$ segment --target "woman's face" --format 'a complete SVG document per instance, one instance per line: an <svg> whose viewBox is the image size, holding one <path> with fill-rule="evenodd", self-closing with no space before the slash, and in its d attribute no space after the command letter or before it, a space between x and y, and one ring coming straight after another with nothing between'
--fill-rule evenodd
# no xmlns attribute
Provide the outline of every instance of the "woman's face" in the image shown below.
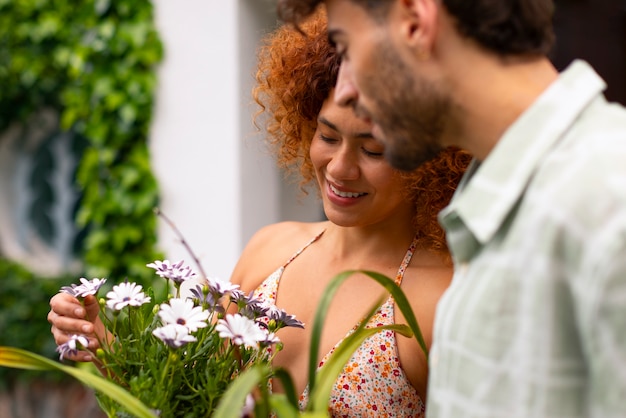
<svg viewBox="0 0 626 418"><path fill-rule="evenodd" d="M383 158L384 146L371 135L371 125L356 117L351 109L337 105L332 92L321 108L318 118L318 125L311 143L310 156L321 192L325 214L330 221L341 226L368 226L386 222L393 218L405 222L412 217L412 204L405 198L403 181L398 173ZM397 219L398 214L403 218Z"/></svg>

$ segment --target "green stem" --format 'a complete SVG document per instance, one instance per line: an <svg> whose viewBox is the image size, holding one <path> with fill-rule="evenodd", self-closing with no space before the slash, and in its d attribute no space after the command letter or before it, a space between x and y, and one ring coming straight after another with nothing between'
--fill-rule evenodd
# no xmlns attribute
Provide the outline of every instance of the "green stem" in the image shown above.
<svg viewBox="0 0 626 418"><path fill-rule="evenodd" d="M171 351L168 356L167 359L166 364L162 372L161 378L160 381L160 387L165 387L163 385L166 379L168 371L172 362L173 357L176 357L175 353Z"/></svg>

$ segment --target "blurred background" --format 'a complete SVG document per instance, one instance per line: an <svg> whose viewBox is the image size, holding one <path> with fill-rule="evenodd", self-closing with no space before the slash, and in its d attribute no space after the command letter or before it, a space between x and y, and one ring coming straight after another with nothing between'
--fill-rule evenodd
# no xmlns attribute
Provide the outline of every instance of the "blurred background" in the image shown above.
<svg viewBox="0 0 626 418"><path fill-rule="evenodd" d="M77 282L79 277L107 277L110 285L128 279L150 285L154 276L144 265L156 259L192 260L171 227L153 213L156 206L162 210L185 238L209 275L227 278L247 240L261 226L282 220L319 220L324 216L313 194L306 196L277 170L252 122L256 107L251 100L257 49L261 37L277 25L274 0L0 0L0 345L19 347L57 359L47 321L48 301L62 286ZM560 70L576 58L586 58L608 82L607 98L626 104L626 0L558 0L555 21L557 43L551 58ZM0 417L96 417L100 414L91 392L67 378L53 373L33 373L0 368Z"/></svg>

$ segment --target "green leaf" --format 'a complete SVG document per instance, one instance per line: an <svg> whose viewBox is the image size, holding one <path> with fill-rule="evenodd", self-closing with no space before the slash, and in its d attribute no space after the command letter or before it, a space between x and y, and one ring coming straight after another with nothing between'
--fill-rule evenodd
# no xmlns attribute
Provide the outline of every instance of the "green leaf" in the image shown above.
<svg viewBox="0 0 626 418"><path fill-rule="evenodd" d="M428 349L424 339L420 328L414 313L406 296L400 287L391 279L382 274L371 271L359 271L362 273L377 281L387 289L394 298L396 304L404 316L406 321L423 352L427 360L428 358Z"/></svg>
<svg viewBox="0 0 626 418"><path fill-rule="evenodd" d="M309 380L308 385L311 392L314 388L318 361L319 351L322 329L330 303L334 295L342 283L356 271L346 271L339 274L333 278L326 288L322 298L318 305L313 324L310 351L308 372Z"/></svg>
<svg viewBox="0 0 626 418"><path fill-rule="evenodd" d="M269 397L269 402L271 409L275 413L278 418L296 418L300 417L300 412L297 406L297 403L295 407L288 398L283 394L274 394Z"/></svg>
<svg viewBox="0 0 626 418"><path fill-rule="evenodd" d="M317 383L315 390L310 392L309 402L307 406L307 410L320 412L328 409L328 401L335 382L343 369L356 350L364 340L373 335L384 330L392 330L408 337L413 335L408 326L400 324L393 324L371 328L364 328L360 327L354 332L344 339L332 354L326 363L317 372L318 376ZM380 302L373 306L372 314L379 308ZM368 315L364 321L364 324L370 319L372 315Z"/></svg>
<svg viewBox="0 0 626 418"><path fill-rule="evenodd" d="M297 410L299 405L298 402L298 397L295 390L295 386L293 380L289 374L285 369L281 368L274 369L274 374L275 378L279 379L281 383L284 392L285 400Z"/></svg>
<svg viewBox="0 0 626 418"><path fill-rule="evenodd" d="M363 270L349 270L336 275L327 286L318 306L313 322L309 362L309 387L310 399L306 409L310 410L309 405L315 411L326 410L331 386L353 353L364 339L368 336L383 329L388 328L407 336L414 336L427 358L428 352L421 330L409 303L401 288L391 279L384 275L376 272ZM397 324L369 329L364 328L368 320L375 312L379 306L380 302L372 308L357 330L343 341L325 365L318 372L317 368L322 328L328 311L328 307L340 285L349 277L356 273L361 273L378 282L394 297L395 302L407 321L408 326ZM319 391L316 387L318 377L323 380L323 386Z"/></svg>
<svg viewBox="0 0 626 418"><path fill-rule="evenodd" d="M58 370L72 376L80 381L84 384L114 399L130 413L139 418L153 418L157 416L139 400L117 385L99 376L87 371L76 368L63 365L51 360L28 351L16 348L4 346L0 348L0 366L31 370Z"/></svg>
<svg viewBox="0 0 626 418"><path fill-rule="evenodd" d="M257 365L245 371L236 378L222 397L214 413L213 418L240 418L243 407L247 396L255 387L265 381L270 372L270 367L267 365Z"/></svg>

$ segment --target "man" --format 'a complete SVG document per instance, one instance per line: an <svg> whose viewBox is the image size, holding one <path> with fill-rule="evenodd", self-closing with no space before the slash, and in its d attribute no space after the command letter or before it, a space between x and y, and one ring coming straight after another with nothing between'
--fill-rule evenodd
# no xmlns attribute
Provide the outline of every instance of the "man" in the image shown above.
<svg viewBox="0 0 626 418"><path fill-rule="evenodd" d="M438 306L431 354L427 417L626 417L626 110L603 99L604 83L586 62L576 61L560 75L545 56L553 43L551 0L278 0L280 18L297 24L322 2L327 7L329 36L343 58L335 98L374 123L374 135L386 145L386 155L397 168L412 169L450 144L469 150L476 158L448 208L440 214L455 262L455 278Z"/></svg>

